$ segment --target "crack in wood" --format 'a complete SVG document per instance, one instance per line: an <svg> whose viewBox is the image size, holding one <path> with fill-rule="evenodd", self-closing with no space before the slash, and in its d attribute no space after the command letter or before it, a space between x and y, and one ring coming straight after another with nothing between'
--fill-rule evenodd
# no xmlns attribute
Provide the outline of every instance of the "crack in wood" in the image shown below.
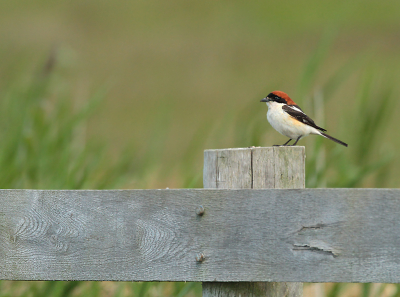
<svg viewBox="0 0 400 297"><path fill-rule="evenodd" d="M298 251L298 250L303 251L308 251L320 253L327 255L329 255L335 258L339 255L334 251L329 249L325 249L321 247L308 245L306 244L301 245L297 244L293 244L293 250Z"/></svg>
<svg viewBox="0 0 400 297"><path fill-rule="evenodd" d="M302 231L311 229L312 230L321 229L329 225L325 224L319 223L321 224L318 224L314 226L304 226L298 231L296 232L298 233L302 232Z"/></svg>

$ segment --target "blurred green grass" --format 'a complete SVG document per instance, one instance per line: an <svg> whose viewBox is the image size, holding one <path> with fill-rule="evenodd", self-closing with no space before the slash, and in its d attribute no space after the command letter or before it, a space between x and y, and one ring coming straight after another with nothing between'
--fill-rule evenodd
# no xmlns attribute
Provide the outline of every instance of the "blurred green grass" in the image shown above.
<svg viewBox="0 0 400 297"><path fill-rule="evenodd" d="M58 2L21 0L17 2L0 1L0 53L2 60L0 67L0 188L40 188L44 189L201 187L203 150L207 148L242 147L283 143L284 138L270 128L265 118L266 107L258 101L275 88L289 93L309 115L334 136L350 144L347 150L321 137L310 136L299 143L307 147L307 187L399 187L400 161L396 147L400 142L391 128L397 126L400 58L399 21L400 1L287 1L283 3L231 1L169 1L98 2L82 1ZM200 284L186 283L38 282L13 282L1 281L0 296L201 296ZM394 285L347 284L327 284L317 293L313 292L314 284L305 284L308 296L322 297L327 296L397 297L400 293L399 287Z"/></svg>
<svg viewBox="0 0 400 297"><path fill-rule="evenodd" d="M394 81L400 80L400 54L399 24L400 4L395 0L347 1L325 1L309 0L302 2L291 0L283 2L205 1L200 2L176 0L170 1L77 1L59 2L22 0L17 2L5 1L0 2L0 33L2 61L0 68L0 89L16 67L10 66L16 59L34 66L52 47L60 48L65 58L63 63L77 70L70 78L76 100L82 100L90 89L107 82L111 87L98 113L88 122L88 135L106 138L114 152L131 141L139 144L149 138L157 121L174 119L163 124L169 124L163 151L159 157L163 164L178 170L174 160L185 154L194 134L207 124L218 125L231 110L243 110L272 90L280 89L290 94L308 113L312 113L306 105L316 88L321 85L347 61L367 51L379 74L386 73ZM356 72L350 70L351 76L335 93L327 104L326 125L331 131L342 113L340 109L357 96L357 80L363 69ZM304 64L328 28L336 29L336 38L332 40L329 52L311 88L302 81ZM176 187L182 183L172 174L170 179L161 179L155 176L146 184L150 187ZM265 134L261 144L270 145L283 139L264 123ZM400 158L395 158L394 174L387 176L387 186L395 187L400 173ZM397 146L400 142L386 134L383 140L384 146ZM222 147L233 146L232 138L226 137ZM336 136L346 138L345 130ZM197 157L194 162L201 164L201 157ZM163 115L164 108L168 109L169 115ZM400 91L396 83L394 92Z"/></svg>

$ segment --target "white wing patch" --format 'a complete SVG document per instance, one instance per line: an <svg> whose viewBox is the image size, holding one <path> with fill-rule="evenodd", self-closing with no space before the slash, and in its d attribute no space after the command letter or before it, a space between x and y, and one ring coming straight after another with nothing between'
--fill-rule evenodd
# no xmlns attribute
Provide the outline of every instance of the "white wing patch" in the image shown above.
<svg viewBox="0 0 400 297"><path fill-rule="evenodd" d="M289 106L288 104L289 109L290 107L291 109L302 113L305 114L301 109L295 106Z"/></svg>

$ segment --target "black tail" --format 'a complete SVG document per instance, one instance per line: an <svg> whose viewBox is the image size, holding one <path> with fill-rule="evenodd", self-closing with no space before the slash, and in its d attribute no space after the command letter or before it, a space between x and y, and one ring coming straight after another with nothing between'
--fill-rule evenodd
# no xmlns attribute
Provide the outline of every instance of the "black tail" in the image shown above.
<svg viewBox="0 0 400 297"><path fill-rule="evenodd" d="M320 132L321 135L333 141L346 147L348 147L348 144L345 143L333 137L322 132Z"/></svg>

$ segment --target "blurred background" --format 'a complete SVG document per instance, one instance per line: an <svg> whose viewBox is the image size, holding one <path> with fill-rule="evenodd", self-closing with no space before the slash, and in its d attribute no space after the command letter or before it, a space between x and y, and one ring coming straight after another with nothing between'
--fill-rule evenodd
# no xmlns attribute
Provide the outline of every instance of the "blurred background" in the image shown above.
<svg viewBox="0 0 400 297"><path fill-rule="evenodd" d="M25 0L15 1L0 1L0 188L81 189L202 187L203 150L211 148L266 146L285 143L287 139L272 129L265 118L267 108L260 100L273 90L282 90L289 94L317 124L328 129L329 134L350 144L345 148L321 137L311 136L300 141L307 149L307 187L398 187L400 172L398 125L398 100L400 72L400 2L392 0L262 1L184 1L180 0L116 1L75 0L65 1ZM0 296L201 296L201 285L197 283L36 282L19 282L1 281ZM365 297L400 296L399 286L390 284L305 284L304 297L360 296Z"/></svg>

